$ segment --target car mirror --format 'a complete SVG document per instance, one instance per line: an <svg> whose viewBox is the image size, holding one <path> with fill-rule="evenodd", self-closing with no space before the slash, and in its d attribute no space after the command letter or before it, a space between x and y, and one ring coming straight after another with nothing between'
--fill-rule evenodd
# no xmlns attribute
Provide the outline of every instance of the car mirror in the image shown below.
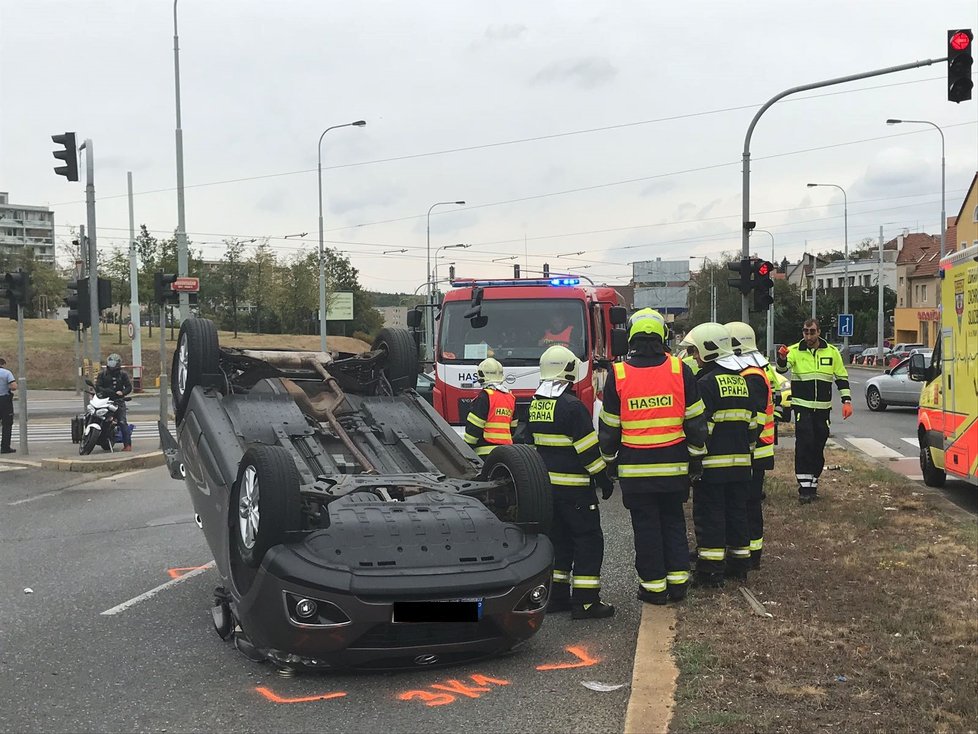
<svg viewBox="0 0 978 734"><path fill-rule="evenodd" d="M406 321L407 326L412 329L417 329L421 327L422 319L421 311L417 309L412 309L407 312Z"/></svg>
<svg viewBox="0 0 978 734"><path fill-rule="evenodd" d="M613 329L611 332L611 346L612 356L616 357L625 356L628 352L628 333L623 329Z"/></svg>
<svg viewBox="0 0 978 734"><path fill-rule="evenodd" d="M891 375L891 369L887 368L884 372L885 375Z"/></svg>
<svg viewBox="0 0 978 734"><path fill-rule="evenodd" d="M925 359L923 354L915 353L910 356L909 371L910 380L915 381L923 382L928 380L927 369Z"/></svg>
<svg viewBox="0 0 978 734"><path fill-rule="evenodd" d="M625 324L627 320L627 311L624 307L618 306L609 308L609 320L612 325L617 326Z"/></svg>

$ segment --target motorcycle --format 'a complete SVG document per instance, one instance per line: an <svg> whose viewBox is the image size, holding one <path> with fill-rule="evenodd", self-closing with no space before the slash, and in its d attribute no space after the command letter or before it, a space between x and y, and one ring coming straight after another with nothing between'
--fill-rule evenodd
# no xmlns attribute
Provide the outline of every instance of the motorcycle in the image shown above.
<svg viewBox="0 0 978 734"><path fill-rule="evenodd" d="M104 450L112 452L114 444L123 443L122 429L117 419L120 403L130 401L129 397L121 397L100 389L89 379L85 379L86 384L91 388L90 392L93 396L89 402L84 415L84 423L79 448L79 455L88 455L100 444ZM131 435L135 427L130 423L128 427Z"/></svg>

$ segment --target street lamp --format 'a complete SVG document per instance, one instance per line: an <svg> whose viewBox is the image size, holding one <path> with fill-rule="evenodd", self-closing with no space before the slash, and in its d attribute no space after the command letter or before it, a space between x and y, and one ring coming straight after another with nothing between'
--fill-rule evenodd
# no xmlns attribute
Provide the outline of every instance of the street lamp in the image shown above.
<svg viewBox="0 0 978 734"><path fill-rule="evenodd" d="M711 266L710 271L710 299L711 321L716 322L717 318L717 295L714 283L714 270ZM710 259L706 256L689 256L690 259L702 259L708 268L710 265Z"/></svg>
<svg viewBox="0 0 978 734"><path fill-rule="evenodd" d="M827 183L807 183L808 188L820 186L834 187L839 189L842 193L844 198L844 292L843 313L849 314L849 303L848 250L847 217L847 197L845 189L841 186L837 184ZM849 336L843 336L843 345L845 353L845 358L848 359Z"/></svg>
<svg viewBox="0 0 978 734"><path fill-rule="evenodd" d="M945 257L946 249L945 241L946 235L945 189L945 178L946 174L945 155L945 139L942 128L931 121L923 120L904 120L891 118L886 121L886 124L891 125L904 123L917 124L925 124L933 127L941 134L941 146L942 150L941 167L942 188L941 201L941 230L940 257L941 261ZM937 300L938 308L941 309L941 302L942 288L938 285L937 294Z"/></svg>
<svg viewBox="0 0 978 734"><path fill-rule="evenodd" d="M307 231L306 232L300 233L285 235L282 239L287 239L295 237L298 238L302 238L308 235Z"/></svg>
<svg viewBox="0 0 978 734"><path fill-rule="evenodd" d="M426 334L426 351L429 359L433 358L433 344L434 320L432 294L432 275L430 241L430 218L432 210L438 206L447 205L463 205L466 203L463 199L458 201L447 201L437 202L431 205L427 211L426 224L426 266L428 314Z"/></svg>
<svg viewBox="0 0 978 734"><path fill-rule="evenodd" d="M774 360L774 304L772 303L768 309L767 316L767 326L766 355L768 359ZM775 251L775 240L774 235L770 231L759 229L754 229L753 232L761 232L767 234L771 237L771 262L776 268Z"/></svg>
<svg viewBox="0 0 978 734"><path fill-rule="evenodd" d="M319 261L319 279L320 341L321 351L326 353L326 300L325 277L324 232L322 179L322 141L326 133L331 130L350 126L363 127L367 124L363 119L354 122L327 127L320 136L317 146L317 163L319 210L319 241L318 245Z"/></svg>
<svg viewBox="0 0 978 734"><path fill-rule="evenodd" d="M578 251L576 252L559 254L554 257L562 257L575 256L584 254L585 251Z"/></svg>
<svg viewBox="0 0 978 734"><path fill-rule="evenodd" d="M177 187L177 209L178 221L175 236L177 246L178 268L178 275L184 277L188 275L188 245L186 235L183 156L183 146L181 112L179 58L179 45L177 23L177 0L173 2L174 35L175 112L176 116L175 139ZM189 294L181 291L179 295L179 306L181 322L190 317L189 306Z"/></svg>
<svg viewBox="0 0 978 734"><path fill-rule="evenodd" d="M396 249L383 251L382 255L385 255L395 253L403 253L408 252L408 248L403 248L401 249Z"/></svg>
<svg viewBox="0 0 978 734"><path fill-rule="evenodd" d="M493 258L492 262L497 262L513 260L517 259L519 257L514 255L514 256L503 257L494 259Z"/></svg>

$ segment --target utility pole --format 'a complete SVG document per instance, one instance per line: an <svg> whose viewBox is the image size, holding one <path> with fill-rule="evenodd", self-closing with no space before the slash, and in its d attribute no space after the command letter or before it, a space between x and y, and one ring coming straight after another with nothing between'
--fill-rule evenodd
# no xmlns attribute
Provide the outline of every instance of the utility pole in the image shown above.
<svg viewBox="0 0 978 734"><path fill-rule="evenodd" d="M812 299L811 318L817 318L816 313L817 287L816 275L817 267L817 254L813 254L812 269Z"/></svg>
<svg viewBox="0 0 978 734"><path fill-rule="evenodd" d="M884 241L883 238L883 227L881 224L879 236L879 256L878 279L878 307L877 330L877 347L882 358L883 353L884 331L884 291L883 268Z"/></svg>
<svg viewBox="0 0 978 734"><path fill-rule="evenodd" d="M25 358L26 350L24 332L24 307L22 303L18 303L17 309L18 331L18 372L19 414L19 450L24 456L29 455L27 427L28 412L27 390L28 392ZM29 286L25 290L25 296L29 291Z"/></svg>
<svg viewBox="0 0 978 734"><path fill-rule="evenodd" d="M138 267L135 237L132 173L127 171L129 211L130 245L130 318L134 328L134 337L132 343L132 363L134 376L138 367L138 388L143 389L142 381L143 377L141 349L141 335L140 308L138 290Z"/></svg>
<svg viewBox="0 0 978 734"><path fill-rule="evenodd" d="M178 275L185 278L188 274L188 246L186 232L184 187L183 142L183 134L181 116L180 74L179 57L179 41L177 25L177 0L173 2L174 48L175 108L176 117L175 138L177 189L177 208L178 220L176 236L178 263ZM180 291L179 298L179 306L181 323L190 317L189 302L189 293Z"/></svg>
<svg viewBox="0 0 978 734"><path fill-rule="evenodd" d="M93 145L91 139L86 139L81 147L86 153L86 200L88 244L87 252L89 265L88 272L91 328L92 332L92 363L93 367L101 365L100 334L100 316L98 298L98 268L97 251Z"/></svg>

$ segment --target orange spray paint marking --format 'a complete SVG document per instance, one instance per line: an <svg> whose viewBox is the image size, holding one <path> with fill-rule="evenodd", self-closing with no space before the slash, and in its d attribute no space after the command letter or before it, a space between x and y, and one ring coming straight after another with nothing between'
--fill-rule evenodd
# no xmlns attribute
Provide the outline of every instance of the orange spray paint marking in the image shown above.
<svg viewBox="0 0 978 734"><path fill-rule="evenodd" d="M187 573L201 569L206 566L199 566L197 567L185 567L173 568L167 569L167 573L171 579L175 579L180 577Z"/></svg>
<svg viewBox="0 0 978 734"><path fill-rule="evenodd" d="M457 699L454 696L443 693L433 693L429 691L421 690L411 690L399 694L398 699L404 701L408 701L417 699L423 701L429 707L446 705L452 703Z"/></svg>
<svg viewBox="0 0 978 734"><path fill-rule="evenodd" d="M538 671L559 670L589 667L599 663L600 659L590 656L584 648L579 646L569 646L564 649L578 659L574 662L568 662L547 664L535 666Z"/></svg>
<svg viewBox="0 0 978 734"><path fill-rule="evenodd" d="M347 694L344 692L332 692L310 696L298 697L283 697L266 687L259 686L254 689L263 696L268 701L278 704L302 703L328 700L345 697Z"/></svg>
<svg viewBox="0 0 978 734"><path fill-rule="evenodd" d="M479 693L489 692L490 688L478 686L469 686L458 680L453 679L444 682L443 684L432 684L431 688L461 695L470 698L479 698Z"/></svg>
<svg viewBox="0 0 978 734"><path fill-rule="evenodd" d="M430 690L412 690L403 692L398 695L398 699L402 701L420 700L430 707L446 705L457 701L459 696L472 699L479 698L481 694L492 690L489 685L505 686L511 683L507 680L494 678L477 674L469 675L472 684L466 683L456 679L451 679L430 686Z"/></svg>

